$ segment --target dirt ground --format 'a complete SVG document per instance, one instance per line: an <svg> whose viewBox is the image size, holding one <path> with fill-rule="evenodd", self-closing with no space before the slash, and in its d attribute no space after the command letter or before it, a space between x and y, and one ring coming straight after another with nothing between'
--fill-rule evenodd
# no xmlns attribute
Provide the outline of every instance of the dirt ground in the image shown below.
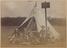
<svg viewBox="0 0 67 48"><path fill-rule="evenodd" d="M48 47L46 48L51 47L52 48L56 47L59 48L57 47L64 48L65 48L65 41L66 43L65 38L65 34L66 36L65 31L65 25L53 25L58 32L59 32L61 36L60 35L60 40L52 43L43 44L37 45L25 45L13 44L9 43L8 36L9 31L10 33L14 32L14 31L16 27L17 26L2 26L1 29L1 47L3 48L7 48L11 47L14 48L12 47L16 48L15 47L19 48L23 48L28 47L32 48L39 47L37 48Z"/></svg>

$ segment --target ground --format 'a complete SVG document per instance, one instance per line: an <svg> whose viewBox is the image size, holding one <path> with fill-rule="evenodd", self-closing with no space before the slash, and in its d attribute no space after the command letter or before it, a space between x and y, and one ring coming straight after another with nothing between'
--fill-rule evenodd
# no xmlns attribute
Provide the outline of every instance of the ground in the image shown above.
<svg viewBox="0 0 67 48"><path fill-rule="evenodd" d="M65 48L65 41L66 43L65 38L65 34L66 36L65 31L65 25L53 25L55 29L59 32L61 36L60 35L60 40L55 42L45 44L35 45L25 45L13 44L9 43L8 36L9 31L10 33L14 32L14 31L17 26L2 26L1 29L1 46L2 48L6 48L13 47L11 48L16 47L22 47L20 48L24 47L22 48L27 47L32 47L30 48L34 47L32 48L39 47L37 48L46 47L51 47L52 48L56 47L59 48L57 47L64 48Z"/></svg>

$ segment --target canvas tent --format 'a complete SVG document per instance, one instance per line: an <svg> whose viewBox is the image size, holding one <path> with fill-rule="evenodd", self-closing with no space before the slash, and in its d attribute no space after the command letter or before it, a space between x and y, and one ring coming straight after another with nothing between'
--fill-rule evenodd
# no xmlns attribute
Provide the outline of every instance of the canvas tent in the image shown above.
<svg viewBox="0 0 67 48"><path fill-rule="evenodd" d="M44 9L41 8L41 3L43 2L38 2L36 3L35 3L34 7L31 12L31 15L25 19L25 21L19 26L18 27L17 29L16 27L16 31L19 30L20 27L24 27L22 26L28 22L28 25L30 26L32 24L29 24L33 21L32 18L33 16L35 21L33 24L36 23L37 32L39 32L43 29L40 27L45 26L45 14ZM47 21L47 25L49 29L49 32L47 32L51 35L49 37L53 40L55 40L59 38L59 34L50 23L51 22ZM44 36L46 35L45 33ZM28 21L29 19L29 23ZM31 19L30 20L30 18L31 18ZM31 22L31 20L32 20L32 21ZM45 28L44 29L45 31ZM29 28L29 27L28 27L28 28Z"/></svg>
<svg viewBox="0 0 67 48"><path fill-rule="evenodd" d="M38 32L41 30L41 26L44 25L45 27L45 16L44 9L41 8L41 2L37 2L37 4L40 6L37 6L37 7L33 9L33 15L28 17L19 27L21 26L28 20L32 17L34 16L34 17L36 21ZM52 33L56 33L55 35L57 38L58 33L58 31L57 33L53 26L48 22L50 21L47 21L47 24L50 29L50 30Z"/></svg>

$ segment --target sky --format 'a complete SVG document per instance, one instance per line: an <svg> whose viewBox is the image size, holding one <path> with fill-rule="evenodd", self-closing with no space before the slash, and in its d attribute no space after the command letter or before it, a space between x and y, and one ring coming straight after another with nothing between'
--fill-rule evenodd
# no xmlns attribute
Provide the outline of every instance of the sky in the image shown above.
<svg viewBox="0 0 67 48"><path fill-rule="evenodd" d="M1 1L1 17L28 17L30 14L34 6L34 3L36 3L32 0L27 0L23 1L21 0L17 1L17 0L16 1L12 0L5 0ZM50 2L50 8L47 8L47 13L48 15L46 16L50 17L61 18L65 18L65 1L63 0L47 0L47 2ZM36 1L40 1L40 0L36 0ZM42 2L45 0L41 0Z"/></svg>

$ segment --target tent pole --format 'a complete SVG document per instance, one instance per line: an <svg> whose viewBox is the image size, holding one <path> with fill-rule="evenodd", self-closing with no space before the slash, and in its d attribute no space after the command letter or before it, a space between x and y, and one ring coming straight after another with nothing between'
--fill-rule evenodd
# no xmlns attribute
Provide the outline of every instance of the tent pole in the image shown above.
<svg viewBox="0 0 67 48"><path fill-rule="evenodd" d="M46 38L45 37L46 40L44 41L48 41L48 33L47 35L48 31L47 20L47 8L45 8L45 28L46 34L45 32Z"/></svg>
<svg viewBox="0 0 67 48"><path fill-rule="evenodd" d="M47 35L47 11L45 7L45 23L46 33Z"/></svg>

